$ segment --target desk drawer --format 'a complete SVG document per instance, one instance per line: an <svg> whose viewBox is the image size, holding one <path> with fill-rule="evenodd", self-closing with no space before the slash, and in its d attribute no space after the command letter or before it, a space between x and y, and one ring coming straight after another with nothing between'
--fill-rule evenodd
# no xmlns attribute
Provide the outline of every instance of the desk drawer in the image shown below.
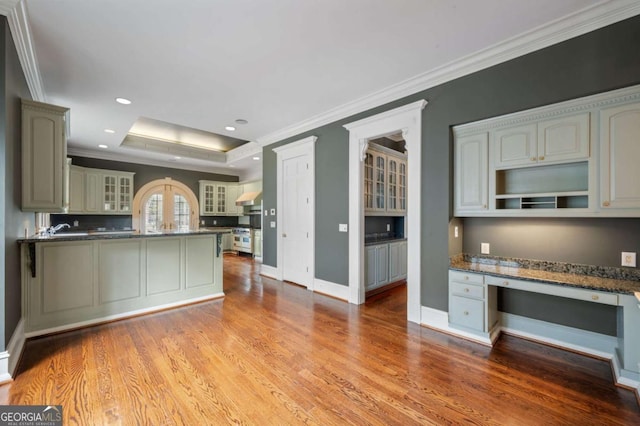
<svg viewBox="0 0 640 426"><path fill-rule="evenodd" d="M483 332L485 327L484 324L484 302L480 300L470 299L470 298L451 295L450 300L449 322L456 325Z"/></svg>
<svg viewBox="0 0 640 426"><path fill-rule="evenodd" d="M486 278L487 285L495 286L533 292L574 299L616 306L618 305L618 294L569 286L548 284L527 281L508 278L498 277L487 275Z"/></svg>
<svg viewBox="0 0 640 426"><path fill-rule="evenodd" d="M484 284L484 275L482 274L469 273L457 271L449 271L449 280L464 283L480 284Z"/></svg>
<svg viewBox="0 0 640 426"><path fill-rule="evenodd" d="M484 290L484 285L478 285L467 283L453 282L453 281L449 283L450 294L484 300L485 297Z"/></svg>

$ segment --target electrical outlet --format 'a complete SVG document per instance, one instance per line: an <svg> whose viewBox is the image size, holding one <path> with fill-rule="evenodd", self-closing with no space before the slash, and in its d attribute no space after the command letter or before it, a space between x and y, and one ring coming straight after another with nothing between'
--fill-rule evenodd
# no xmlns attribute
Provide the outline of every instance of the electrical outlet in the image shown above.
<svg viewBox="0 0 640 426"><path fill-rule="evenodd" d="M266 208L264 211L264 215L267 216L268 216L268 211Z"/></svg>
<svg viewBox="0 0 640 426"><path fill-rule="evenodd" d="M79 225L79 221L77 220L76 220L73 222L73 226L76 227L80 226Z"/></svg>
<svg viewBox="0 0 640 426"><path fill-rule="evenodd" d="M459 237L459 228L460 227L456 226L454 228L454 237L457 238Z"/></svg>
<svg viewBox="0 0 640 426"><path fill-rule="evenodd" d="M490 254L490 244L488 243L481 243L481 254Z"/></svg>
<svg viewBox="0 0 640 426"><path fill-rule="evenodd" d="M632 267L636 267L636 253L634 252L622 252L621 255L621 266Z"/></svg>
<svg viewBox="0 0 640 426"><path fill-rule="evenodd" d="M201 225L205 225L205 220L201 220L201 224L200 222Z"/></svg>
<svg viewBox="0 0 640 426"><path fill-rule="evenodd" d="M217 220L213 220L213 225L217 225Z"/></svg>
<svg viewBox="0 0 640 426"><path fill-rule="evenodd" d="M276 223L275 221L271 221L270 223L270 227L272 228L276 228Z"/></svg>
<svg viewBox="0 0 640 426"><path fill-rule="evenodd" d="M386 224L386 231L389 232L391 227L390 228L390 224Z"/></svg>
<svg viewBox="0 0 640 426"><path fill-rule="evenodd" d="M339 224L339 232L348 232L348 224Z"/></svg>
<svg viewBox="0 0 640 426"><path fill-rule="evenodd" d="M274 216L276 214L276 210L275 208L271 208L270 211L270 215Z"/></svg>

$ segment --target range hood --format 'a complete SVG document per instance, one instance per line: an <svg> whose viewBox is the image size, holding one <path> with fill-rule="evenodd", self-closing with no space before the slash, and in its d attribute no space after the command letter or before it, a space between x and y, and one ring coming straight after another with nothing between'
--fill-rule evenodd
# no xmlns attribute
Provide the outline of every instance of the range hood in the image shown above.
<svg viewBox="0 0 640 426"><path fill-rule="evenodd" d="M241 195L235 202L236 206L260 206L262 200L261 191L254 192L247 192Z"/></svg>

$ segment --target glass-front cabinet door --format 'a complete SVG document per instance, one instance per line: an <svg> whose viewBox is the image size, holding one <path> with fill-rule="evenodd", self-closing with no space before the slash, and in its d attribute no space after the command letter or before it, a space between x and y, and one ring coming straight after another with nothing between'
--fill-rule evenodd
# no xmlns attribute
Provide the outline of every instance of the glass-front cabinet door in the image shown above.
<svg viewBox="0 0 640 426"><path fill-rule="evenodd" d="M364 163L364 207L365 211L372 210L374 205L374 198L373 194L374 190L374 184L373 180L374 174L374 159L371 153L367 152Z"/></svg>
<svg viewBox="0 0 640 426"><path fill-rule="evenodd" d="M374 210L381 211L386 210L386 159L384 155L375 154L374 158L375 160L375 201Z"/></svg>
<svg viewBox="0 0 640 426"><path fill-rule="evenodd" d="M117 184L117 180L116 176L106 175L103 178L103 211L108 212L117 212L116 206Z"/></svg>
<svg viewBox="0 0 640 426"><path fill-rule="evenodd" d="M216 206L215 213L220 214L226 214L227 210L226 205L226 189L227 189L225 185L216 185Z"/></svg>
<svg viewBox="0 0 640 426"><path fill-rule="evenodd" d="M407 196L407 165L405 161L399 161L398 188L398 199L399 205L398 207L401 212L405 212L407 207L406 208Z"/></svg>
<svg viewBox="0 0 640 426"><path fill-rule="evenodd" d="M389 157L388 162L388 198L387 209L391 211L398 210L398 160Z"/></svg>
<svg viewBox="0 0 640 426"><path fill-rule="evenodd" d="M118 197L119 201L118 206L118 210L121 212L130 212L132 203L132 178L127 176L119 176Z"/></svg>

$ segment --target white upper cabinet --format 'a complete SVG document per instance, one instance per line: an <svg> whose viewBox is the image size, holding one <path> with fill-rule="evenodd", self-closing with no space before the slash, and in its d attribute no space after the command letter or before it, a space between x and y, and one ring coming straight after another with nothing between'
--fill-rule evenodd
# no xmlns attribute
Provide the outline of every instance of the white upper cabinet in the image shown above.
<svg viewBox="0 0 640 426"><path fill-rule="evenodd" d="M640 217L640 100L640 85L454 127L454 215L462 216L592 217ZM487 134L489 144L487 153Z"/></svg>
<svg viewBox="0 0 640 426"><path fill-rule="evenodd" d="M372 143L367 151L364 162L364 188L363 192L365 215L373 215L403 216L406 212L407 194L407 162L405 154Z"/></svg>
<svg viewBox="0 0 640 426"><path fill-rule="evenodd" d="M78 214L115 214L130 215L132 208L134 173L88 168L70 165L70 182L69 213Z"/></svg>
<svg viewBox="0 0 640 426"><path fill-rule="evenodd" d="M486 211L488 208L488 135L486 131L482 133L464 136L456 138L454 147L455 155L455 166L454 210L456 215L462 215L467 212L480 211Z"/></svg>
<svg viewBox="0 0 640 426"><path fill-rule="evenodd" d="M244 192L244 186L234 182L222 182L201 180L199 183L199 192L200 216L235 216L243 214L243 208L235 204L236 200Z"/></svg>
<svg viewBox="0 0 640 426"><path fill-rule="evenodd" d="M531 166L539 164L548 164L589 158L589 113L583 113L575 116L563 117L520 126L497 130L493 131L493 143L494 167L499 168L505 168L519 166Z"/></svg>
<svg viewBox="0 0 640 426"><path fill-rule="evenodd" d="M534 124L493 131L493 145L492 149L495 161L495 168L504 167L509 167L521 165L529 165L537 161L537 148L536 125Z"/></svg>
<svg viewBox="0 0 640 426"><path fill-rule="evenodd" d="M640 103L631 104L602 110L600 114L600 206L603 211L609 211L633 209L640 210Z"/></svg>
<svg viewBox="0 0 640 426"><path fill-rule="evenodd" d="M66 211L68 169L66 156L68 119L69 109L27 100L22 100L22 211L31 211L58 213Z"/></svg>

